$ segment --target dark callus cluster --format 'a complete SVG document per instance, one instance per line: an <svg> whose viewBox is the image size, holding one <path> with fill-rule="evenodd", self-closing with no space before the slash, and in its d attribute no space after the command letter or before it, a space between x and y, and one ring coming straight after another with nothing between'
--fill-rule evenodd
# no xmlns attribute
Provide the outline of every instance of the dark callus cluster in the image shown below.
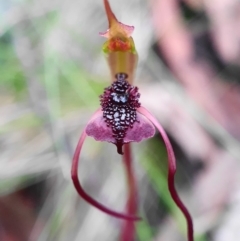
<svg viewBox="0 0 240 241"><path fill-rule="evenodd" d="M123 73L119 73L115 75L116 79L111 86L107 87L104 92L100 97L100 100L103 112L103 116L108 126L112 128L113 136L115 138L117 147L120 154L122 154L122 146L124 143L124 138L128 129L128 128L132 128L137 119L136 109L140 107L139 99L140 95L138 92L138 88L130 85L127 81L127 74Z"/></svg>

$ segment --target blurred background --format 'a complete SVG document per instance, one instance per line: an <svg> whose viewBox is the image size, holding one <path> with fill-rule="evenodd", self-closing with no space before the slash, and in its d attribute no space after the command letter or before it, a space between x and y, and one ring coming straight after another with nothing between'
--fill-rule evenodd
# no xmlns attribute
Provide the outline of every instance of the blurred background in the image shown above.
<svg viewBox="0 0 240 241"><path fill-rule="evenodd" d="M101 50L104 40L97 33L106 30L108 26L102 0L0 0L0 241L89 241L102 240L107 241L118 240L121 230L122 222L106 215L91 206L78 197L73 187L70 176L71 160L80 134L91 115L99 106L99 96L110 83L109 70ZM236 0L121 0L111 0L110 3L117 17L122 22L136 27L133 35L139 55L139 62L135 83L140 89L142 105L149 109L163 125L171 140L177 159L176 185L181 197L191 213L194 220L196 241L236 241L240 236L240 82L240 2ZM166 152L160 136L156 135L152 140L133 144L135 174L138 182L140 214L144 217L144 221L136 225L137 231L136 240L147 241L186 240L186 231L185 220L170 198L166 184L167 166ZM112 144L96 142L88 137L82 152L79 173L80 178L87 192L103 203L116 210L124 210L127 190L121 158Z"/></svg>

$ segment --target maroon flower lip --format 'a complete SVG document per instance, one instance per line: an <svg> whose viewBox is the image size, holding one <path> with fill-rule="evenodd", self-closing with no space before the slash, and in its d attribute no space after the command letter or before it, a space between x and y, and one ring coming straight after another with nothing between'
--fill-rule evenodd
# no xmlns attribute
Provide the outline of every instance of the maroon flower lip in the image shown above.
<svg viewBox="0 0 240 241"><path fill-rule="evenodd" d="M116 76L116 81L113 82L111 86L107 87L104 92L100 97L100 101L102 108L102 112L93 120L89 123L86 129L86 134L93 137L99 141L105 141L113 143L117 146L117 150L119 154L123 154L122 148L123 144L134 141L139 142L144 139L152 137L155 133L155 129L151 122L149 121L143 116L136 111L141 105L139 101L140 95L138 92L138 88L130 85L127 81L127 74L123 73L117 73Z"/></svg>
<svg viewBox="0 0 240 241"><path fill-rule="evenodd" d="M123 139L120 141L123 141L119 144L121 148L120 151L118 148L118 153L122 155L122 145L131 142L140 142L145 139L147 139L153 137L155 133L155 129L151 122L143 115L141 114L138 111L136 112L137 120L133 125L133 126L128 129ZM107 124L104 118L103 117L103 113L100 109L96 114L95 117L90 120L86 128L86 133L87 135L92 137L97 141L104 141L109 142L115 144L119 148L118 144L113 134L112 130Z"/></svg>

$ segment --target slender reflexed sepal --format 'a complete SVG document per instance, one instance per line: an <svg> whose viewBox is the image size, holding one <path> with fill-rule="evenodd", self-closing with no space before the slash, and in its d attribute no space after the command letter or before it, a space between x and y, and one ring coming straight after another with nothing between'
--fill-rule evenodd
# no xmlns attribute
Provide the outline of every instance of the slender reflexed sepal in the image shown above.
<svg viewBox="0 0 240 241"><path fill-rule="evenodd" d="M82 187L78 177L78 171L79 159L82 147L85 140L87 136L85 129L84 130L82 133L76 148L73 159L71 174L74 185L79 195L86 201L95 207L104 212L114 217L123 219L135 221L140 220L142 219L136 216L130 215L129 215L117 212L110 209L98 202L87 194ZM98 110L95 114L95 115L98 114L99 111Z"/></svg>
<svg viewBox="0 0 240 241"><path fill-rule="evenodd" d="M175 188L174 182L174 178L176 170L176 162L174 153L170 142L164 130L160 124L156 119L156 118L149 113L144 107L140 107L139 109L138 107L138 113L139 112L151 121L158 130L162 137L165 144L167 150L168 160L168 185L169 191L174 201L179 208L182 212L186 219L188 232L188 241L192 241L194 240L193 233L193 223L192 218L189 212L181 200Z"/></svg>

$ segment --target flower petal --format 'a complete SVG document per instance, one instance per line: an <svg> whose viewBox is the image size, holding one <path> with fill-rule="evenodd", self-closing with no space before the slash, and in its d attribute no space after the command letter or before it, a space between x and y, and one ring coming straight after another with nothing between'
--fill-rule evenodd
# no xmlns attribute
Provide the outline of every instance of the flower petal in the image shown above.
<svg viewBox="0 0 240 241"><path fill-rule="evenodd" d="M124 143L135 142L139 142L145 139L147 139L153 137L155 133L155 128L151 122L143 115L141 113L137 112L137 120L134 124L133 127L128 129L126 133L126 135L124 139Z"/></svg>
<svg viewBox="0 0 240 241"><path fill-rule="evenodd" d="M106 38L110 38L109 32L109 28L106 32L99 32L99 35Z"/></svg>
<svg viewBox="0 0 240 241"><path fill-rule="evenodd" d="M144 116L141 114L137 112L137 121L134 123L132 128L130 128L126 131L126 135L123 140L123 144L125 144L131 142L139 142L145 139L147 139L153 137L155 133L155 128L151 122ZM113 136L112 129L108 127L103 117L103 113L102 111L98 111L97 115L94 116L89 122L86 128L86 134L89 136L93 137L95 140L100 141L106 141L111 143L116 144L116 140Z"/></svg>
<svg viewBox="0 0 240 241"><path fill-rule="evenodd" d="M109 127L107 125L103 117L103 112L100 110L99 110L88 123L86 129L86 133L87 135L92 137L97 141L105 141L116 144L116 142L115 138L113 136L112 129Z"/></svg>

